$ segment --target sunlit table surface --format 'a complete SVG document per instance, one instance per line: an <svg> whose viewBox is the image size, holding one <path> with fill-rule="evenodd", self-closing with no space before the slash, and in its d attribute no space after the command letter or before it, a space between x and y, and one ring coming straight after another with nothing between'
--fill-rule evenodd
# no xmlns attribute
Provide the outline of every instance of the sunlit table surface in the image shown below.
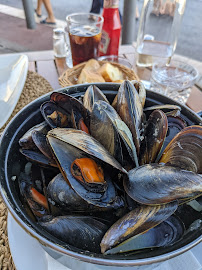
<svg viewBox="0 0 202 270"><path fill-rule="evenodd" d="M66 60L65 58L55 58L52 50L47 51L41 51L25 52L29 59L29 70L36 72L45 78L50 83L54 90L61 88L58 81L58 77L67 69ZM194 60L193 59L178 55L174 55L173 59L179 60L188 63L198 69L200 75L198 80L196 84L192 88L191 94L188 100L186 105L196 112L202 111L202 62ZM122 45L119 50L119 54L127 59L131 64L134 68L135 71L138 75L140 79L145 80L150 80L151 72L151 68L138 68L134 65L136 56L135 46L131 45Z"/></svg>

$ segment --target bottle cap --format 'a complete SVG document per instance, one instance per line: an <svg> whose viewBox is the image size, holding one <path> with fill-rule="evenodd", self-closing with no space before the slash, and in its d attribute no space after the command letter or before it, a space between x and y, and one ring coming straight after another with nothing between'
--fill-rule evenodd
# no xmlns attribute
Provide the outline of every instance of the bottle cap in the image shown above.
<svg viewBox="0 0 202 270"><path fill-rule="evenodd" d="M104 3L103 7L106 8L118 8L119 4L119 0L104 0Z"/></svg>
<svg viewBox="0 0 202 270"><path fill-rule="evenodd" d="M56 35L63 35L64 33L64 29L62 28L55 28L54 30L53 28L53 33Z"/></svg>

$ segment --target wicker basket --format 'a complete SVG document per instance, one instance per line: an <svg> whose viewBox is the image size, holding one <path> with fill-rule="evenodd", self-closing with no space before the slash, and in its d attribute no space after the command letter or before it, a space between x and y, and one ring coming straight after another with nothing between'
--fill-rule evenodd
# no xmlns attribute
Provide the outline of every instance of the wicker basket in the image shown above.
<svg viewBox="0 0 202 270"><path fill-rule="evenodd" d="M83 63L77 65L70 69L67 69L59 78L59 82L62 87L65 87L77 84L77 81L82 69L83 69L86 63L87 62L83 62ZM132 70L125 66L115 62L109 62L113 65L117 67L122 71L124 79L127 80L139 80L139 79L136 73ZM106 61L98 61L101 66L106 63L108 62Z"/></svg>

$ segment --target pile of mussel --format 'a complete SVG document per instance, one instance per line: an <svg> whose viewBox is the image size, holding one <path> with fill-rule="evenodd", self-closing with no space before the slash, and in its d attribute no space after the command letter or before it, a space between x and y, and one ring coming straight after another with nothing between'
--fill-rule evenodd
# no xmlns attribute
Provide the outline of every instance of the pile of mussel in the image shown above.
<svg viewBox="0 0 202 270"><path fill-rule="evenodd" d="M71 247L92 252L108 254L127 253L143 250L147 248L167 247L181 240L191 224L197 220L201 221L202 217L201 213L202 207L198 201L202 193L202 125L188 126L180 116L180 107L172 105L162 105L144 108L146 92L141 82L135 81L124 81L121 85L114 100L111 105L102 91L93 85L89 86L84 95L80 100L64 93L54 92L50 95L50 100L42 104L40 108L44 121L28 130L20 140L20 151L28 161L18 180L23 203L32 219L42 228ZM196 212L193 220L190 213L186 221L186 213ZM199 205L199 209L192 208L192 201Z"/></svg>

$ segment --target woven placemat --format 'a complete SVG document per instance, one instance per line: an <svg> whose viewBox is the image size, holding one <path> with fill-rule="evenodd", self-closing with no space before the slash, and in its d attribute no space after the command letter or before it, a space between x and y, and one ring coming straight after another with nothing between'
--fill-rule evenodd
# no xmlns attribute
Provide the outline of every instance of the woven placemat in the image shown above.
<svg viewBox="0 0 202 270"><path fill-rule="evenodd" d="M38 74L34 72L28 71L27 78L22 92L19 100L11 116L7 122L0 131L2 131L16 113L19 111L26 105L35 99L44 94L53 91L53 90L48 81ZM15 269L14 262L13 262L9 247L7 233L7 209L0 195L0 270L11 270Z"/></svg>

